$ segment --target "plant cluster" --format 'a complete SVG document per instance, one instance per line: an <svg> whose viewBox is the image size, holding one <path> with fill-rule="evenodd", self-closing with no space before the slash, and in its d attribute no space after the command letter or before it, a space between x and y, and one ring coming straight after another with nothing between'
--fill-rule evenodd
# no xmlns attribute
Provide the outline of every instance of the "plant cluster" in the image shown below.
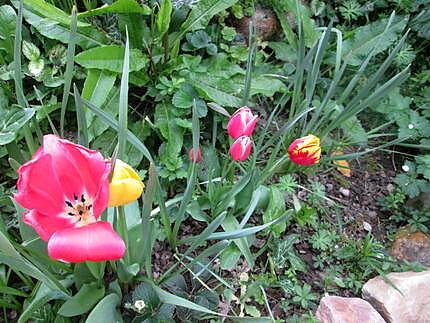
<svg viewBox="0 0 430 323"><path fill-rule="evenodd" d="M424 1L385 2L377 9L361 1L333 2L312 1L309 7L300 1L199 0L187 1L86 0L81 3L65 0L18 0L0 5L0 215L0 303L4 320L56 322L166 322L277 321L287 320L315 322L314 311L323 292L347 291L357 294L366 278L400 268L371 233L358 240L346 234L328 215L338 209L321 182L303 183L301 175L335 168L348 175L348 160L395 145L412 149L426 149L429 134L426 92L419 90L428 79L426 72L411 71L410 64L423 53L407 36L407 27L411 27L417 37L427 39L425 14L418 13ZM400 191L384 199L383 206L398 211L391 220L424 231L430 220L418 211L409 218L403 217L405 198L428 190L428 155L422 154L404 162L403 173L396 178ZM392 7L399 8L399 15L386 11ZM299 189L308 192L305 198L299 195ZM409 93L400 90L405 83ZM367 113L381 117L370 119ZM309 272L320 274L318 280Z"/></svg>

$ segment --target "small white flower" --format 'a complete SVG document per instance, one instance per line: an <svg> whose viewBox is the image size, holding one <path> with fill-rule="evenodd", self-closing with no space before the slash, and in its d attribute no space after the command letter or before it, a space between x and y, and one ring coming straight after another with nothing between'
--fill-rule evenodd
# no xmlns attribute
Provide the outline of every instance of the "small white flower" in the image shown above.
<svg viewBox="0 0 430 323"><path fill-rule="evenodd" d="M410 169L408 165L403 165L402 168L405 172L408 172Z"/></svg>
<svg viewBox="0 0 430 323"><path fill-rule="evenodd" d="M143 310L146 306L145 302L142 300L137 300L136 302L135 300L134 306L139 312Z"/></svg>
<svg viewBox="0 0 430 323"><path fill-rule="evenodd" d="M413 124L409 124L408 127L409 129L413 129L414 127L414 125Z"/></svg>

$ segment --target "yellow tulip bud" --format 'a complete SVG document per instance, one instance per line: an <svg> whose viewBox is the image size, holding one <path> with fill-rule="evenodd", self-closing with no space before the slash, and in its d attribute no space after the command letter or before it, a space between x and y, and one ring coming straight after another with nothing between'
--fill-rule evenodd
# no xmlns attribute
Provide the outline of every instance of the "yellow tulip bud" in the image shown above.
<svg viewBox="0 0 430 323"><path fill-rule="evenodd" d="M109 207L125 205L138 199L141 195L144 189L144 185L141 179L134 169L129 165L122 161L117 159L115 163L115 167L113 172L111 181L109 185Z"/></svg>

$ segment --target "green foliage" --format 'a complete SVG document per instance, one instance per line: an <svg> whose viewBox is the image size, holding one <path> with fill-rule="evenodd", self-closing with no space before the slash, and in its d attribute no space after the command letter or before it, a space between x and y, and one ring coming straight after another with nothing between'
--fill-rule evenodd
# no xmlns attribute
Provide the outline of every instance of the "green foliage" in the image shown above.
<svg viewBox="0 0 430 323"><path fill-rule="evenodd" d="M278 240L276 243L274 248L273 261L275 265L278 269L290 268L294 271L298 271L305 272L307 269L306 265L297 253L294 247L294 243L296 243L299 237L298 235L290 234L283 240Z"/></svg>
<svg viewBox="0 0 430 323"><path fill-rule="evenodd" d="M316 306L315 302L317 299L317 295L311 291L311 286L307 284L305 284L302 286L296 285L294 289L295 296L293 296L292 301L295 303L299 303L302 308L306 309L310 307L314 307Z"/></svg>
<svg viewBox="0 0 430 323"><path fill-rule="evenodd" d="M269 322L289 316L288 321L315 322L314 311L320 292L358 293L365 279L402 267L395 266L383 247L370 233L361 240L342 227L342 215L323 184L313 177L307 181L295 172L311 174L324 169L334 150L355 151L346 158L355 158L373 149L387 136L397 137L411 155L395 180L399 190L382 200L383 211L392 213L387 228L390 232L404 225L427 233L430 222L427 210L409 209L404 205L406 198L430 191L429 119L428 61L423 53L428 41L428 9L419 1L383 1L377 6L362 1L332 2L312 1L308 6L300 1L288 0L264 2L279 17L280 28L272 39L260 41L251 36L247 45L236 20L255 13L252 0L148 1L122 0L102 2L87 0L80 4L77 21L71 0L26 0L0 6L0 138L0 199L2 203L0 225L0 305L21 315L18 322L30 320L45 322L158 322L218 320L220 309L233 320ZM127 255L119 261L72 264L51 261L46 252L46 244L22 220L22 210L9 199L15 191L16 171L36 151L44 133L55 133L58 120L67 138L100 151L107 159L119 157L148 177L143 200L116 209L110 207L101 218L111 223L127 244ZM245 102L260 116L253 138L253 153L246 162L232 162L227 147L232 144L225 131L228 116ZM289 162L287 148L292 140L310 133L320 136L323 150L321 167L300 167ZM190 147L202 149L203 161L192 164L187 156ZM273 289L283 314L274 319L261 317L265 312L273 316ZM387 8L400 10L401 16L390 16ZM408 82L399 87L409 74L410 63L414 73ZM412 37L400 36L410 26Z"/></svg>

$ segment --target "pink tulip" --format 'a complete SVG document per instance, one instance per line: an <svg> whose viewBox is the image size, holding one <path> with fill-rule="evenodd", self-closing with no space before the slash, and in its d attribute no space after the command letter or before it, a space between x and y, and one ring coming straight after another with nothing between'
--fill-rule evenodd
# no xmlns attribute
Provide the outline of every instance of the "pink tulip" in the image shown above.
<svg viewBox="0 0 430 323"><path fill-rule="evenodd" d="M101 214L107 207L109 195L109 177L111 170L111 163L105 160L100 153L75 144L67 140L61 139L54 135L45 135L42 145L30 161L20 167L18 171L19 177L17 184L18 191L14 197L17 202L29 211L24 214L23 221L34 228L40 238L48 242L48 254L52 259L70 262L114 260L120 259L124 255L125 249L125 244L109 222L98 221Z"/></svg>
<svg viewBox="0 0 430 323"><path fill-rule="evenodd" d="M237 161L242 161L246 160L249 156L251 152L253 144L252 140L247 136L242 136L235 140L235 142L231 145L230 150L230 154L233 159Z"/></svg>
<svg viewBox="0 0 430 323"><path fill-rule="evenodd" d="M233 139L237 139L241 136L246 136L250 137L253 132L258 120L258 116L254 115L251 110L247 107L243 107L239 109L231 116L227 125L227 129L228 133Z"/></svg>
<svg viewBox="0 0 430 323"><path fill-rule="evenodd" d="M195 162L198 163L202 161L202 155L200 147L199 147L197 151L196 158ZM194 150L192 147L189 152L189 157L190 161L194 161Z"/></svg>

